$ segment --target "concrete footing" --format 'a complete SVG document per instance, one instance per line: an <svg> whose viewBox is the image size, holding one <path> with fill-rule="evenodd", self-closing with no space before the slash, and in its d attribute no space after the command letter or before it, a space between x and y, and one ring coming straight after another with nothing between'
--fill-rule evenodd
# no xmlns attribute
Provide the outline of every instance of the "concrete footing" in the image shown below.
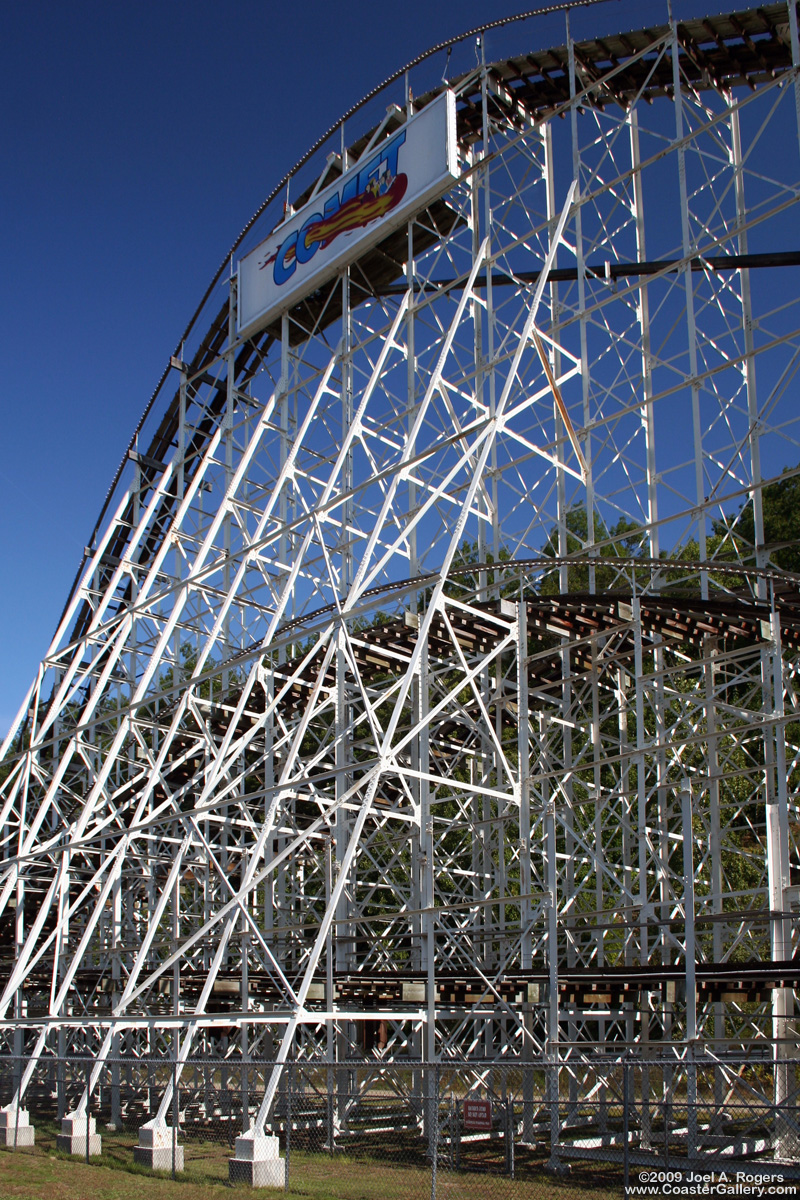
<svg viewBox="0 0 800 1200"><path fill-rule="evenodd" d="M27 1110L10 1106L0 1110L0 1144L8 1148L33 1146L35 1141L35 1130L29 1123L29 1114Z"/></svg>
<svg viewBox="0 0 800 1200"><path fill-rule="evenodd" d="M133 1150L134 1160L137 1164L145 1166L154 1170L169 1171L173 1170L173 1153L172 1146L166 1147L145 1147L136 1145ZM175 1145L174 1170L181 1173L184 1169L184 1148L180 1145Z"/></svg>
<svg viewBox="0 0 800 1200"><path fill-rule="evenodd" d="M76 1156L85 1156L87 1151L87 1117L70 1114L62 1119L62 1132L57 1138L57 1150ZM96 1122L94 1117L88 1117L88 1152L90 1156L97 1156L101 1154L101 1136L96 1133Z"/></svg>
<svg viewBox="0 0 800 1200"><path fill-rule="evenodd" d="M229 1183L245 1183L255 1187L284 1188L284 1163L279 1154L278 1138L274 1136L257 1136L251 1131L236 1140L235 1157L229 1160Z"/></svg>
<svg viewBox="0 0 800 1200"><path fill-rule="evenodd" d="M173 1167L173 1128L152 1120L139 1128L139 1143L134 1149L134 1162L155 1170L171 1171ZM181 1173L184 1169L184 1148L176 1142L174 1149L174 1170Z"/></svg>

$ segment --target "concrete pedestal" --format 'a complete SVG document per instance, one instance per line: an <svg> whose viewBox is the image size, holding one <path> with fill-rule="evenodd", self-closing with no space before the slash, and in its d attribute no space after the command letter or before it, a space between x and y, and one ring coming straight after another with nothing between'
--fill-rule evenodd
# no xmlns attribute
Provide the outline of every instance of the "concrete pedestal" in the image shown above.
<svg viewBox="0 0 800 1200"><path fill-rule="evenodd" d="M235 1157L229 1160L229 1183L246 1183L254 1187L284 1188L284 1163L279 1154L278 1138L274 1136L257 1136L249 1132L236 1140L236 1150Z"/></svg>
<svg viewBox="0 0 800 1200"><path fill-rule="evenodd" d="M33 1146L35 1139L35 1130L29 1123L29 1115L28 1110L10 1107L0 1110L0 1145L10 1148L29 1146Z"/></svg>
<svg viewBox="0 0 800 1200"><path fill-rule="evenodd" d="M62 1119L62 1132L57 1138L57 1150L76 1156L85 1156L87 1148L87 1118L71 1114ZM96 1133L96 1122L94 1117L88 1117L88 1134L89 1156L97 1156L101 1154L101 1136Z"/></svg>
<svg viewBox="0 0 800 1200"><path fill-rule="evenodd" d="M171 1171L173 1167L173 1127L151 1121L139 1128L139 1143L134 1149L134 1161L155 1170ZM174 1167L176 1172L182 1172L184 1168L184 1148L176 1144L174 1148Z"/></svg>
<svg viewBox="0 0 800 1200"><path fill-rule="evenodd" d="M172 1146L167 1147L145 1147L137 1145L133 1150L134 1160L137 1164L145 1166L152 1169L171 1172L173 1167L173 1157ZM174 1164L176 1172L182 1172L184 1168L184 1147L176 1144Z"/></svg>

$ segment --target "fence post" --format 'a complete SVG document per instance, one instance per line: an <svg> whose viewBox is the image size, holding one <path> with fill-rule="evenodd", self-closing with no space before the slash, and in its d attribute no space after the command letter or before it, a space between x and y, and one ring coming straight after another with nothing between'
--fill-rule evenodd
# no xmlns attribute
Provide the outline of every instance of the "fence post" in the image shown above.
<svg viewBox="0 0 800 1200"><path fill-rule="evenodd" d="M629 1064L624 1062L623 1067L623 1151L624 1173L624 1187L626 1197L629 1190L629 1169L630 1165L629 1142L630 1123L629 1118Z"/></svg>
<svg viewBox="0 0 800 1200"><path fill-rule="evenodd" d="M86 1133L86 1163L89 1164L90 1160L90 1097L91 1065L90 1060L87 1058L85 1062L86 1103L85 1117Z"/></svg>
<svg viewBox="0 0 800 1200"><path fill-rule="evenodd" d="M665 1171L669 1170L670 1123L672 1106L670 1098L670 1092L672 1087L673 1075L673 1067L665 1065L662 1072L662 1083L664 1099L664 1115L663 1119L664 1131L664 1167Z"/></svg>
<svg viewBox="0 0 800 1200"><path fill-rule="evenodd" d="M287 1194L289 1190L292 1116L292 1083L293 1065L289 1062L287 1071L286 1114L286 1136L284 1182L284 1189Z"/></svg>
<svg viewBox="0 0 800 1200"><path fill-rule="evenodd" d="M66 1114L66 1045L64 1032L62 1028L58 1033L57 1050L57 1119L59 1123Z"/></svg>
<svg viewBox="0 0 800 1200"><path fill-rule="evenodd" d="M17 1151L18 1140L19 1118L19 1109L21 1101L21 1096L19 1090L19 1084L15 1082L13 1095L14 1093L17 1097L17 1101L15 1109L15 1122L14 1145L14 1150ZM18 1077L21 1081L21 1062L20 1064L20 1070L18 1073Z"/></svg>
<svg viewBox="0 0 800 1200"><path fill-rule="evenodd" d="M697 1079L697 1067L694 1055L694 1045L689 1047L690 1058L687 1065L687 1159L692 1160L697 1157L698 1102Z"/></svg>
<svg viewBox="0 0 800 1200"><path fill-rule="evenodd" d="M120 1035L116 1032L112 1037L112 1057L110 1071L111 1109L111 1122L119 1129L122 1123L121 1118L121 1111L120 1088L121 1084L119 1059L120 1055Z"/></svg>
<svg viewBox="0 0 800 1200"><path fill-rule="evenodd" d="M429 1115L432 1133L431 1154L431 1200L436 1200L437 1188L437 1178L439 1119L439 1068L438 1063L434 1070L434 1086L432 1096L429 1089L430 1104L432 1111Z"/></svg>
<svg viewBox="0 0 800 1200"><path fill-rule="evenodd" d="M505 1166L505 1173L510 1176L509 1136L509 1124L508 1101L508 1095L503 1100L503 1142Z"/></svg>
<svg viewBox="0 0 800 1200"><path fill-rule="evenodd" d="M506 1101L506 1158L507 1172L513 1181L515 1177L515 1156L514 1133L514 1107L513 1096L507 1096Z"/></svg>
<svg viewBox="0 0 800 1200"><path fill-rule="evenodd" d="M335 1075L332 1066L329 1064L327 1072L327 1116L329 1153L333 1157L334 1151L335 1126L334 1123L334 1105L335 1101L334 1094Z"/></svg>
<svg viewBox="0 0 800 1200"><path fill-rule="evenodd" d="M556 1051L545 1068L549 1098L550 1136L550 1148L549 1169L560 1170L559 1153L559 1136L560 1132L559 1119L559 1065Z"/></svg>
<svg viewBox="0 0 800 1200"><path fill-rule="evenodd" d="M664 1162L664 1168L666 1172L669 1168L669 1139L668 1116L668 1098L666 1076L666 1067L662 1073L662 1086L664 1099L663 1104Z"/></svg>
<svg viewBox="0 0 800 1200"><path fill-rule="evenodd" d="M454 1098L454 1127L455 1131L454 1135L455 1141L454 1161L455 1169L460 1171L461 1167L461 1102L456 1098Z"/></svg>
<svg viewBox="0 0 800 1200"><path fill-rule="evenodd" d="M452 1096L446 1103L446 1114L442 1123L442 1130L446 1130L446 1155L445 1157L448 1171L453 1169L453 1145Z"/></svg>
<svg viewBox="0 0 800 1200"><path fill-rule="evenodd" d="M174 1181L176 1177L176 1153L177 1129L179 1118L179 1106L177 1086L177 1061L173 1059L172 1082L173 1086L172 1093L172 1178Z"/></svg>

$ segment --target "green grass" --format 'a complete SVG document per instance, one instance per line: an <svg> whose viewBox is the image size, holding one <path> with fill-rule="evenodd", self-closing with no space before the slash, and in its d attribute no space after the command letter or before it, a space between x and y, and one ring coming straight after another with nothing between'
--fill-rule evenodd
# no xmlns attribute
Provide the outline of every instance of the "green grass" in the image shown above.
<svg viewBox="0 0 800 1200"><path fill-rule="evenodd" d="M173 1181L169 1174L152 1171L134 1164L132 1150L137 1140L134 1133L103 1130L103 1154L88 1163L55 1150L56 1125L38 1120L34 1149L0 1150L0 1197L4 1200L240 1200L282 1195L282 1191L255 1191L244 1185L230 1186L227 1180L230 1148L222 1142L183 1140L187 1169ZM422 1160L403 1162L397 1146L361 1143L333 1156L292 1148L290 1196L312 1200L430 1200L431 1170ZM514 1181L500 1173L502 1162L495 1150L489 1146L466 1165L474 1168L451 1173L443 1164L438 1174L438 1200L580 1200L620 1200L622 1189L618 1168L601 1164L575 1164L570 1175L555 1176L545 1171L542 1157L521 1149L517 1160L518 1176Z"/></svg>

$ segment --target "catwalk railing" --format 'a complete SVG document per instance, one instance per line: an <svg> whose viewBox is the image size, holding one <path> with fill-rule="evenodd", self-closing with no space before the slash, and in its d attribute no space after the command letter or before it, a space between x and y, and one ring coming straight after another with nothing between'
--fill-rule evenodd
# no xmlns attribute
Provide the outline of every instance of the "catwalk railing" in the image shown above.
<svg viewBox="0 0 800 1200"><path fill-rule="evenodd" d="M770 1194L794 1194L800 1176L800 1059L714 1058L698 1056L606 1059L580 1056L524 1063L469 1062L295 1061L285 1065L264 1132L278 1138L273 1185L315 1196L325 1186L364 1197L493 1196L533 1197L551 1195L554 1172L562 1176L558 1193L618 1196L641 1181L676 1182L699 1172L733 1180L757 1174L770 1181ZM0 1058L0 1096L6 1121L0 1139L11 1150L39 1156L71 1151L74 1158L124 1169L146 1162L141 1144L150 1140L161 1147L160 1169L198 1182L229 1179L229 1161L238 1155L237 1140L254 1122L273 1066L272 1062L191 1059L179 1074L170 1060L131 1058L106 1061L84 1109L94 1059L43 1057L27 1094L28 1110L15 1109L12 1098L25 1060ZM173 1085L168 1115L157 1139L144 1138L169 1086Z"/></svg>

